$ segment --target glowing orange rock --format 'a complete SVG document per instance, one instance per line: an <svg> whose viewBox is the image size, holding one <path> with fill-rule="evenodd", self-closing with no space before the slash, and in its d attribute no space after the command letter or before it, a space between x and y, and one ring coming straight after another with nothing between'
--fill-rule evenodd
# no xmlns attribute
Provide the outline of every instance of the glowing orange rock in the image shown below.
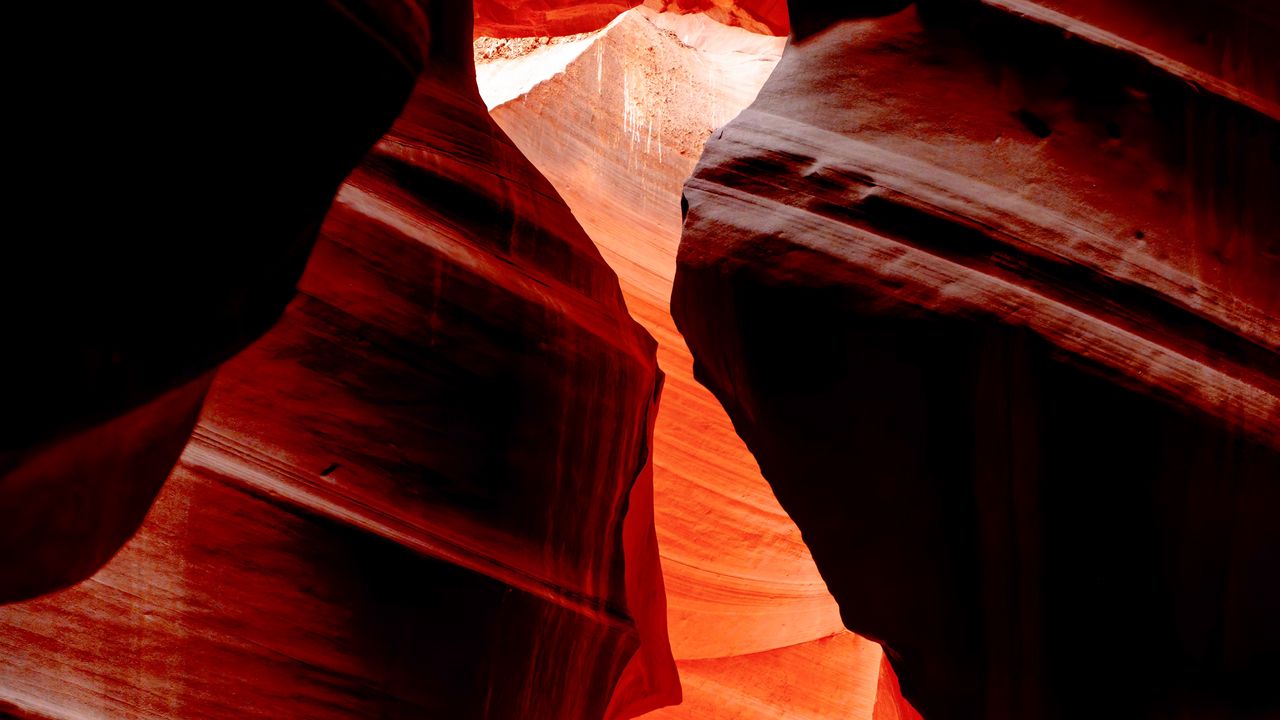
<svg viewBox="0 0 1280 720"><path fill-rule="evenodd" d="M622 12L638 4L641 0L504 0L478 0L475 4L475 35L493 37L520 37L569 35L597 30L610 22Z"/></svg>
<svg viewBox="0 0 1280 720"><path fill-rule="evenodd" d="M786 0L477 0L475 33L477 37L519 38L564 36L598 30L627 10L643 3L657 11L704 14L723 24L741 27L755 32L786 36L789 28Z"/></svg>
<svg viewBox="0 0 1280 720"><path fill-rule="evenodd" d="M874 707L898 705L896 686L879 683L882 671L893 681L878 645L848 634L796 528L780 507L716 399L693 378L692 360L667 311L680 228L680 189L708 136L750 102L781 53L781 40L725 26L702 15L657 14L640 7L598 34L551 44L478 42L480 82L495 119L559 190L620 277L629 308L659 341L658 361L667 375L655 435L655 512L668 600L671 643L681 672L684 703L649 715L653 718L734 717L872 718Z"/></svg>

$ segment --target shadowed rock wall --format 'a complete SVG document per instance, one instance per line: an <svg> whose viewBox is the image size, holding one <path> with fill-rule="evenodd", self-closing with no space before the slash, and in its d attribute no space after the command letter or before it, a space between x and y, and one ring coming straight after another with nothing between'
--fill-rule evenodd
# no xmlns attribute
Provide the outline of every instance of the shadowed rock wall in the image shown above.
<svg viewBox="0 0 1280 720"><path fill-rule="evenodd" d="M1134 21L1156 12L1146 4L1072 5L1071 17L1051 3L995 2L843 10L792 2L792 25L800 33L752 106L713 138L685 191L688 208L672 311L694 354L698 375L725 404L779 498L801 529L850 629L884 642L910 701L927 717L1260 717L1280 706L1273 678L1280 663L1277 509L1280 505L1280 337L1275 193L1280 175L1273 80L1264 70L1270 49L1236 35L1247 15L1256 34L1276 26L1274 12L1237 4L1146 25ZM1247 54L1221 59L1188 43L1199 34Z"/></svg>

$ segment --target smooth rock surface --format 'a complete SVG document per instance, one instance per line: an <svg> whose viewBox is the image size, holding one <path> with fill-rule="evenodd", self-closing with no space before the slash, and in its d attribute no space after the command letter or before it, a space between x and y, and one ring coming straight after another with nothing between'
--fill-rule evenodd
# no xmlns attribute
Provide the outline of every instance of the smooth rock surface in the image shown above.
<svg viewBox="0 0 1280 720"><path fill-rule="evenodd" d="M657 417L655 496L676 656L683 659L747 654L824 637L841 630L836 609L811 564L800 537L771 496L753 461L714 399L692 379L691 361L666 309L680 229L679 191L707 136L749 102L780 54L780 43L772 41L772 53L716 55L684 45L654 22L684 22L698 16L652 15L633 10L610 27L558 75L519 98L491 110L496 121L555 184L620 277L630 311L659 341L659 362L666 375L663 406ZM736 30L747 44L764 38Z"/></svg>
<svg viewBox="0 0 1280 720"><path fill-rule="evenodd" d="M0 265L0 306L4 306L5 352L0 355L0 483L0 603L65 587L97 569L135 531L191 430L211 370L270 328L289 302L318 228L341 181L396 117L423 63L422 46L399 30L383 32L353 23L341 3L260 7L173 8L172 33L155 33L144 10L23 8L10 19L36 52L21 63L10 92L15 126L7 148L14 186L6 205L24 230L4 247Z"/></svg>
<svg viewBox="0 0 1280 720"><path fill-rule="evenodd" d="M782 510L716 399L692 377L692 360L671 319L668 307L681 222L680 191L708 136L749 104L781 54L782 40L726 26L699 14L654 13L643 7L622 16L601 33L543 46L520 44L528 52L498 51L487 39L477 43L481 88L495 119L556 187L619 275L630 311L659 342L658 359L667 376L655 434L655 513L667 591L670 637L682 678L685 702L647 717L830 718L871 717L873 708L897 703L896 685L879 688L882 655L876 645L848 633L796 527Z"/></svg>
<svg viewBox="0 0 1280 720"><path fill-rule="evenodd" d="M739 27L758 33L785 36L789 28L786 0L483 0L476 4L476 36L506 38L556 37L595 31L612 21L624 11L643 4L658 12L704 14L722 24Z"/></svg>
<svg viewBox="0 0 1280 720"><path fill-rule="evenodd" d="M343 184L322 226L296 298L273 329L219 371L192 440L137 537L92 580L59 594L0 607L0 708L22 717L224 718L337 717L562 718L629 717L679 699L679 685L666 640L664 599L652 522L652 429L661 382L651 338L628 316L616 278L556 193L491 121L473 83L470 6L453 2L427 9L432 38L428 68L395 126Z"/></svg>
<svg viewBox="0 0 1280 720"><path fill-rule="evenodd" d="M787 512L797 521L850 629L885 643L907 698L927 717L1264 717L1278 709L1280 536L1272 519L1280 505L1280 294L1275 193L1280 184L1277 122L1243 94L1262 97L1260 73L1233 73L1184 59L1215 80L1196 85L1132 24L1107 25L1115 14L1138 13L1140 2L1072 7L1126 43L1104 42L1081 22L1057 25L1025 10L1053 4L994 2L877 9L878 17L834 19L832 9L792 4L792 27L803 28L752 106L712 138L685 192L688 205L672 312L693 351L698 375L722 400Z"/></svg>
<svg viewBox="0 0 1280 720"><path fill-rule="evenodd" d="M475 4L475 35L487 37L518 37L561 36L598 30L623 12L639 4L641 0L481 0Z"/></svg>
<svg viewBox="0 0 1280 720"><path fill-rule="evenodd" d="M786 37L790 27L786 0L645 0L644 5L659 12L699 14L724 25L743 28L754 33Z"/></svg>

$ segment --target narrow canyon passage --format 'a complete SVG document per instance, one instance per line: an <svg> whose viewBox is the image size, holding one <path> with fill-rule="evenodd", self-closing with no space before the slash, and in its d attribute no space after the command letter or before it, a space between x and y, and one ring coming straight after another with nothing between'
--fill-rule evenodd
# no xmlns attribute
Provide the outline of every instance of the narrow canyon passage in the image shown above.
<svg viewBox="0 0 1280 720"><path fill-rule="evenodd" d="M680 192L711 133L749 105L780 57L786 39L723 24L704 14L675 14L643 6L624 13L602 31L559 38L479 38L476 43L477 82L496 122L556 188L619 277L629 311L658 341L658 363L666 378L654 436L654 511L667 594L669 635L681 675L684 703L652 713L653 718L891 718L910 714L909 706L897 704L896 683L878 645L849 633L795 525L780 506L719 402L693 376L693 358L671 319L669 304L681 229Z"/></svg>
<svg viewBox="0 0 1280 720"><path fill-rule="evenodd" d="M420 720L920 720L1273 720L1280 712L1280 108L1280 4L1259 0L326 0L322 2L20 9L13 25L36 51L14 64L11 211L21 231L0 250L0 427L0 718L7 720Z"/></svg>

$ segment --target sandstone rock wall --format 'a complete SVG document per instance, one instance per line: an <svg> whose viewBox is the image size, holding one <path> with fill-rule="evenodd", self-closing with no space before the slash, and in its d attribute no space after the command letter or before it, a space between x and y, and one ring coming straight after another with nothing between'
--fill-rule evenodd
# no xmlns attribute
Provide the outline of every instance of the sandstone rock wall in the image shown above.
<svg viewBox="0 0 1280 720"><path fill-rule="evenodd" d="M850 629L884 642L908 699L927 717L1262 717L1280 704L1271 676L1280 668L1275 513L1280 472L1279 260L1275 248L1278 129L1265 47L1240 33L1244 16L1265 36L1275 13L1241 3L1177 17L1141 3L1079 4L994 2L844 9L792 2L792 26L801 32L752 106L714 137L686 189L688 207L672 311L694 354L698 375L723 401L784 506L800 527ZM1228 58L1188 43L1199 33L1236 54Z"/></svg>
<svg viewBox="0 0 1280 720"><path fill-rule="evenodd" d="M651 438L660 387L652 340L627 314L616 278L558 196L490 119L473 83L470 3L353 6L325 20L342 28L316 40L323 64L306 54L258 57L260 78L238 75L268 104L242 108L240 90L213 96L211 116L191 118L188 132L210 134L207 164L178 165L153 194L123 182L102 187L107 200L165 199L172 188L210 193L159 213L180 217L192 233L164 245L158 218L139 212L140 244L68 257L74 272L34 264L30 286L67 293L66 306L31 305L31 325L73 347L65 358L33 341L32 377L7 377L33 409L1 486L19 528L66 535L67 573L49 561L44 539L18 534L5 554L35 561L3 566L6 600L47 590L93 572L142 523L136 537L93 578L69 590L0 607L0 708L19 717L528 717L628 717L680 698L666 639L664 599L652 527ZM384 77L344 65L364 42L397 70ZM108 355L112 374L61 374L72 360ZM348 170L398 111L400 118L348 178ZM300 37L321 21L280 11ZM239 275L252 277L271 302L240 292ZM335 134L333 123L358 121L362 133ZM228 115L246 118L243 130L218 125ZM194 373L195 379L166 394L164 386ZM208 371L232 354L211 385ZM201 418L182 452L207 387ZM413 21L427 33L406 42ZM294 299L294 281L314 243Z"/></svg>

